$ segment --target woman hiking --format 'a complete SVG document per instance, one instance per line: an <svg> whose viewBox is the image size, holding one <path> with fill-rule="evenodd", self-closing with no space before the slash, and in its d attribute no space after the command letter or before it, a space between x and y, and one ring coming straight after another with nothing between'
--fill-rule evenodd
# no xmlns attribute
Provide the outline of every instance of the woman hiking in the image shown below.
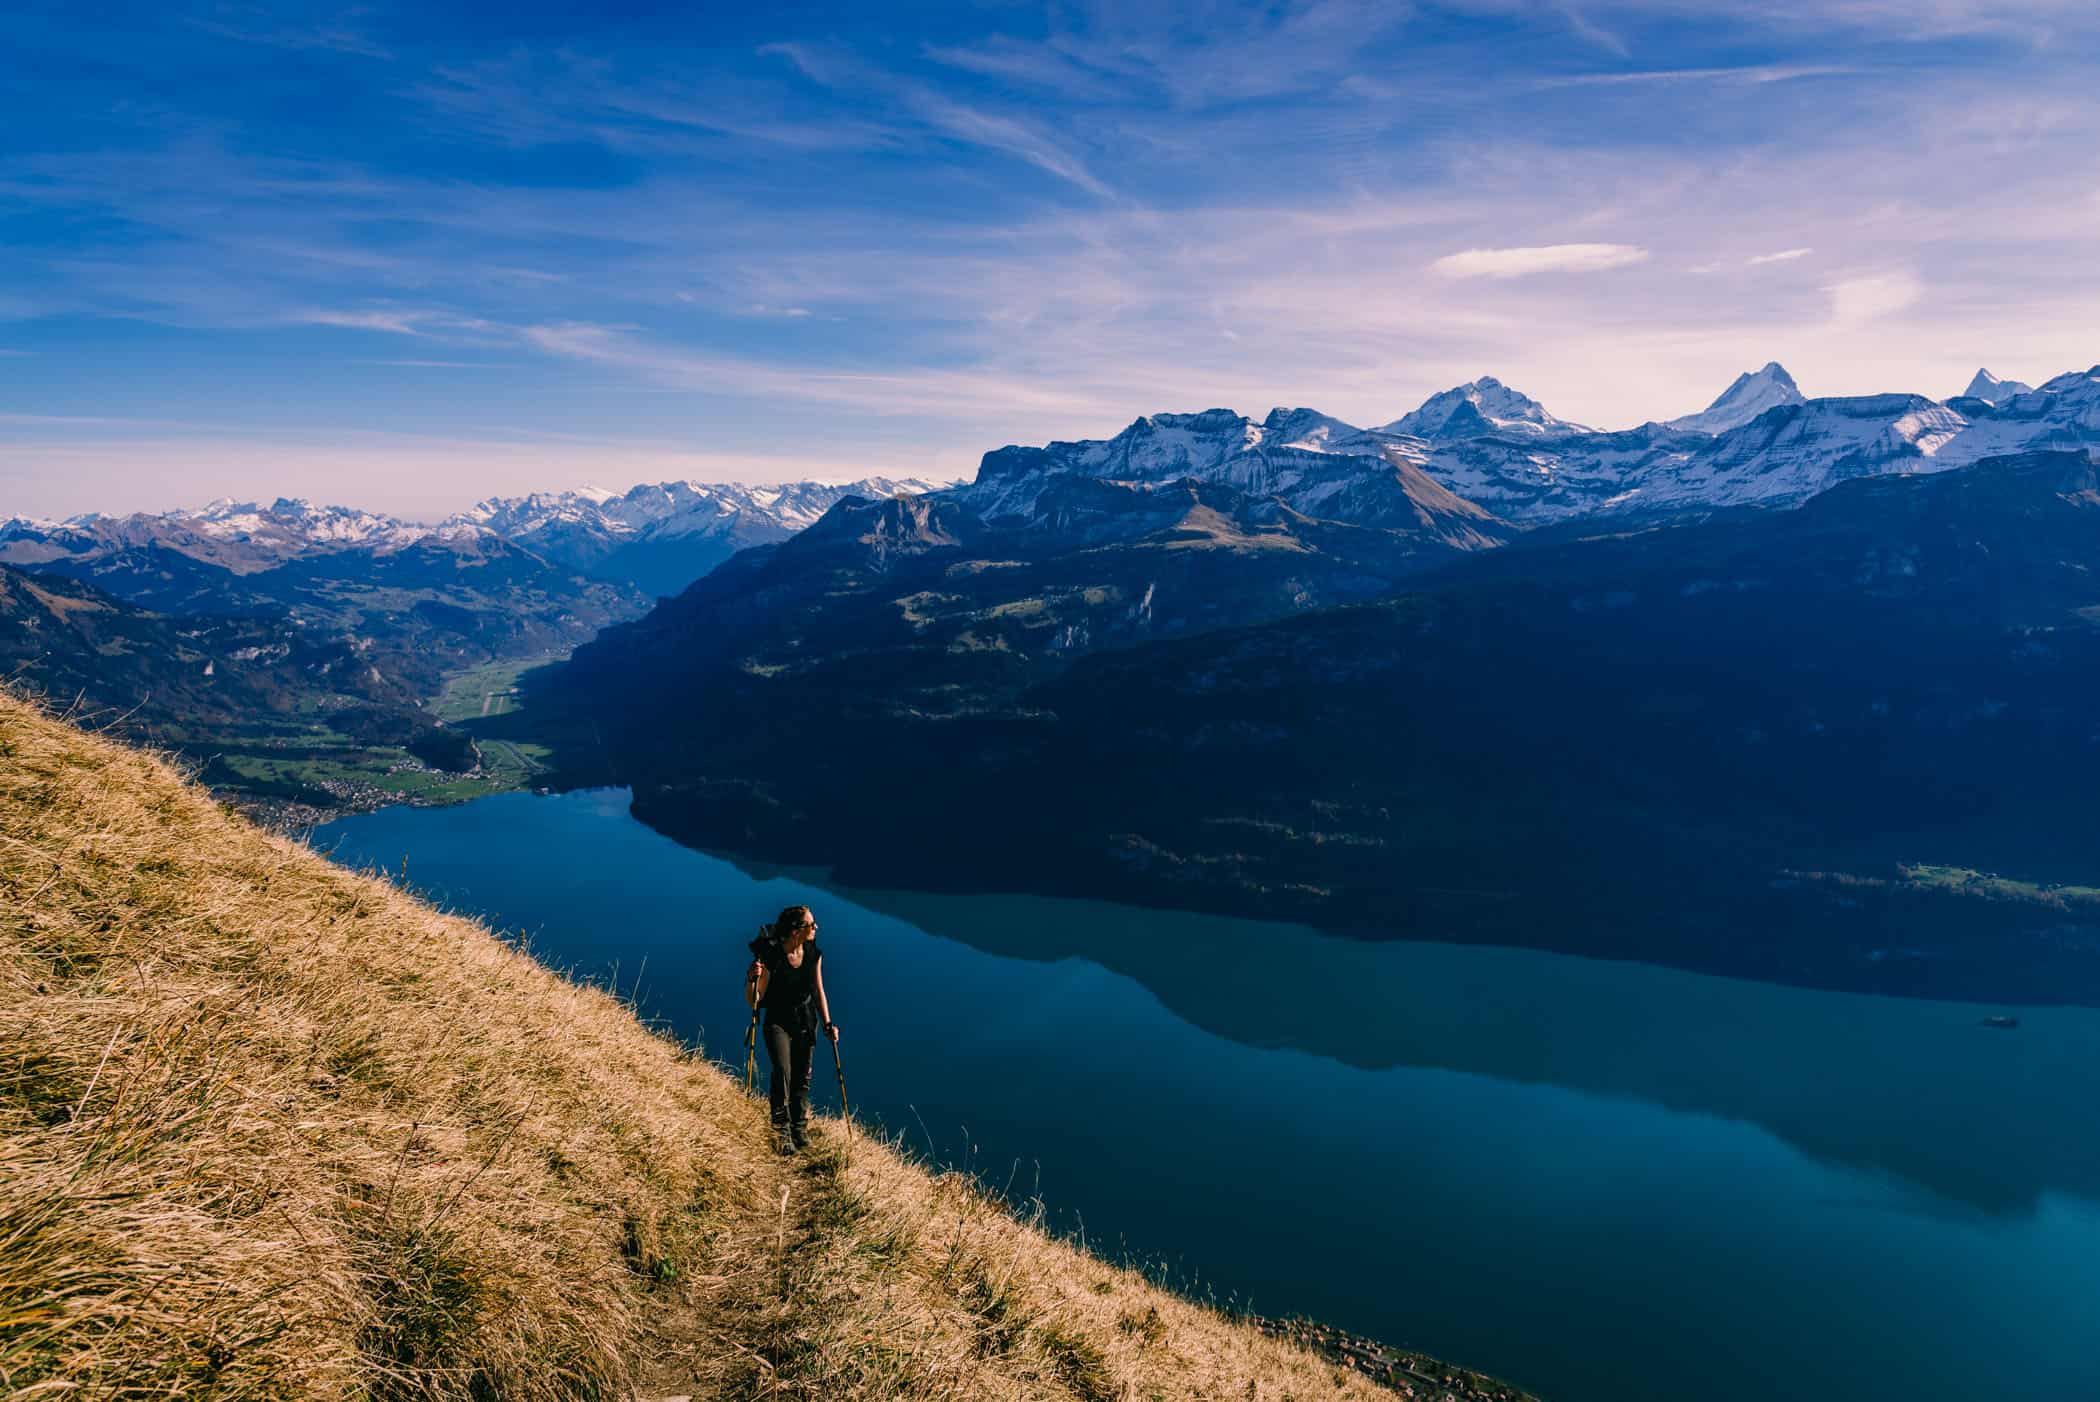
<svg viewBox="0 0 2100 1402"><path fill-rule="evenodd" d="M770 1097L772 1121L782 1153L792 1153L808 1144L808 1099L815 1039L819 1029L835 1044L840 1031L831 1020L822 975L822 952L813 941L817 923L807 905L787 906L750 946L755 957L747 975L747 1003L755 1010L765 1010L764 1039L771 1065Z"/></svg>

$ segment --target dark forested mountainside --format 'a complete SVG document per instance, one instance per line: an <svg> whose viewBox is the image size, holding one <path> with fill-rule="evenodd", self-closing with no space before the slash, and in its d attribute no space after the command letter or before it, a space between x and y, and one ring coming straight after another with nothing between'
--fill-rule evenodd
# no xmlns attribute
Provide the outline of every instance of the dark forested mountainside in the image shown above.
<svg viewBox="0 0 2100 1402"><path fill-rule="evenodd" d="M400 778L401 796L482 765L474 740L464 732L442 724L421 706L402 669L378 665L370 647L275 616L205 615L171 617L140 609L88 584L60 575L35 575L0 564L0 679L88 722L189 754L212 783L250 798L291 800L310 807L331 808L397 765L422 770L422 781Z"/></svg>
<svg viewBox="0 0 2100 1402"><path fill-rule="evenodd" d="M581 652L554 693L589 709L643 817L688 840L837 865L848 881L1047 889L1302 919L1358 933L1534 944L1797 982L1946 996L2100 1001L2100 832L2089 799L2100 776L2100 486L2091 457L2069 451L1995 459L1955 473L1851 481L1798 510L1463 559L1393 598L1055 660L992 603L984 631L922 623L933 581L1001 575L966 520L927 515L904 547L856 529L857 570L785 574L782 553L719 571L704 614L711 648L668 647L662 615ZM1153 573L1122 546L1118 589L1128 598ZM1054 605L1040 588L1009 600L1030 615ZM929 573L925 589L899 588L907 560ZM846 606L881 577L881 607Z"/></svg>
<svg viewBox="0 0 2100 1402"><path fill-rule="evenodd" d="M894 717L959 722L999 706L1088 653L1390 594L1406 578L1462 553L1438 529L1388 530L1317 520L1220 484L1184 481L1153 488L1064 476L1042 489L1035 512L1021 525L993 525L961 501L945 495L843 503L792 541L742 554L638 622L608 630L577 666L554 673L533 703L611 745L619 772L647 772L690 744L693 763L718 764L724 744L768 746L774 737L801 732L813 749ZM754 731L743 717L752 707L772 717Z"/></svg>
<svg viewBox="0 0 2100 1402"><path fill-rule="evenodd" d="M221 617L175 619L132 606L93 586L66 577L34 575L0 564L0 667L8 678L62 704L78 700L92 711L128 714L149 729L198 730L292 714L322 694L376 706L402 706L413 701L400 682L377 672L342 641L317 639L281 618Z"/></svg>
<svg viewBox="0 0 2100 1402"><path fill-rule="evenodd" d="M353 638L381 670L419 694L434 693L445 671L501 659L567 650L610 622L641 613L646 599L634 589L585 578L498 537L478 532L265 553L252 543L227 541L170 528L55 532L48 541L31 542L18 526L0 556L28 572L79 579L140 608L171 616L280 618L312 634Z"/></svg>

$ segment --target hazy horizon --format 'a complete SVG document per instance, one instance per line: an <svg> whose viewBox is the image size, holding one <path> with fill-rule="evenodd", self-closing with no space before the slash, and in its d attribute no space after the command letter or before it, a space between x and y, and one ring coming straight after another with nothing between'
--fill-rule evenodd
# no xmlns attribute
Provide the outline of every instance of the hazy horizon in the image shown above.
<svg viewBox="0 0 2100 1402"><path fill-rule="evenodd" d="M518 480L518 484L467 496L445 504L397 509L348 495L329 496L269 489L245 493L223 493L207 499L188 495L168 496L170 488L163 483L159 499L45 512L8 509L0 504L0 521L12 518L58 520L91 515L119 516L199 509L226 503L268 506L280 499L306 500L310 505L355 508L392 516L412 524L436 525L492 497L518 498L536 494L600 491L616 496L643 487L683 481L718 486L764 486L806 481L838 485L868 477L916 478L943 483L971 480L977 463L961 474L872 469L852 475L817 463L804 473L770 476L734 472L734 458L724 464L702 455L682 454L667 445L661 459L642 455L627 459L645 467L695 461L702 469L627 479L586 476L570 480ZM1635 424L1592 424L1587 427L1609 430L1633 427L1705 408L1707 401L1687 409L1653 414ZM1200 407L1207 409L1224 408L1258 420L1275 408L1321 408L1317 405L1273 405L1264 410L1213 404ZM1058 435L1067 438L1110 438L1129 426L1125 423L1093 433ZM1420 405L1412 403L1363 427L1377 427ZM603 458L580 456L573 460L583 467L607 461ZM1163 413L1199 413L1194 406L1155 411ZM1891 389L1884 392L1929 394L1928 389ZM1819 397L1812 387L1801 387L1809 398ZM2060 371L2029 380L2037 385ZM1944 399L1956 396L1958 389L1932 397ZM2000 379L2019 380L2020 376L2000 373ZM534 461L530 470L539 471L541 464ZM1750 366L1744 372L1753 373L1761 367ZM1444 389L1465 387L1468 381ZM989 444L987 451L1003 444Z"/></svg>

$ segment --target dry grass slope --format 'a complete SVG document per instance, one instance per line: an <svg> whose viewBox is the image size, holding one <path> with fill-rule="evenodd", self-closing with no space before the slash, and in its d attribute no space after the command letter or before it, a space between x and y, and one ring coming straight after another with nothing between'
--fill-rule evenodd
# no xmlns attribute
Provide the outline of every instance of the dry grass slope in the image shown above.
<svg viewBox="0 0 2100 1402"><path fill-rule="evenodd" d="M769 1153L762 1111L723 1073L645 1028L612 996L565 981L469 921L445 916L376 878L349 873L228 813L158 760L65 726L0 692L0 1396L81 1398L603 1398L670 1394L731 1398L1325 1399L1390 1395L1361 1377L1168 1294L1017 1221L956 1175L934 1175L827 1123L819 1150L787 1163Z"/></svg>

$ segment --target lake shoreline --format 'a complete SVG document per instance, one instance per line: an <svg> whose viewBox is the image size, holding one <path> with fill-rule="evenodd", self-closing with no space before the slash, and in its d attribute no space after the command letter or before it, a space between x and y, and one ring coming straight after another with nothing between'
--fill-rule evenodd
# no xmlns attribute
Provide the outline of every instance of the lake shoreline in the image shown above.
<svg viewBox="0 0 2100 1402"><path fill-rule="evenodd" d="M826 880L847 888L945 895L1025 894L1119 904L1146 909L1306 926L1348 939L1371 943L1437 943L1473 948L1516 948L1612 962L1624 962L1785 987L1982 1006L2100 1008L2100 985L2063 977L2063 963L2100 980L2100 949L2087 949L2083 938L2055 948L2024 948L2035 960L2031 968L1985 967L1925 945L1933 931L1921 921L1913 942L1869 950L1856 960L1799 967L1748 939L1707 946L1626 938L1606 948L1584 939L1555 938L1566 928L1542 916L1529 924L1504 917L1482 921L1480 938L1467 938L1462 920L1441 922L1435 932L1403 933L1358 917L1336 918L1318 902L1238 899L1232 891L1149 880L1058 879L1057 863L1011 864L988 870L960 860L943 865L855 857L848 837L796 824L768 831L727 812L678 802L676 796L615 783L556 784L554 792L617 786L630 793L634 819L685 847L786 870L825 873ZM1775 879L1766 895L1782 914L1789 906L1816 907L1818 920L1855 897L1832 893L1798 875ZM2006 915L2006 903L1980 898L1951 916L1944 900L1933 907L1933 919L1972 917L1979 928ZM1497 893L1439 893L1476 901L1483 912L1497 902ZM1963 976L1973 974L1983 986L1963 987Z"/></svg>
<svg viewBox="0 0 2100 1402"><path fill-rule="evenodd" d="M1561 1402L1754 1402L1809 1389L1871 1402L1934 1402L1989 1393L2010 1357L2037 1390L2076 1395L2100 1382L2072 1319L2100 1287L2100 1141L2062 1111L2096 1093L2100 1019L2080 1008L2021 1007L2018 1029L1982 1028L1977 1006L1812 990L1522 948L1347 939L1306 927L1049 897L882 891L680 844L635 819L623 789L363 814L315 835L340 861L398 872L442 905L479 914L547 961L634 997L643 1016L741 1066L745 1017L735 989L751 925L796 902L819 911L856 1115L954 1164L1053 1204L1057 1227L1247 1314L1330 1320L1337 1337L1384 1341L1469 1365ZM1927 1359L1906 1343L1922 1329L1940 1341ZM1617 1343L1638 1318L1640 1347ZM827 1065L817 1095L835 1105Z"/></svg>

